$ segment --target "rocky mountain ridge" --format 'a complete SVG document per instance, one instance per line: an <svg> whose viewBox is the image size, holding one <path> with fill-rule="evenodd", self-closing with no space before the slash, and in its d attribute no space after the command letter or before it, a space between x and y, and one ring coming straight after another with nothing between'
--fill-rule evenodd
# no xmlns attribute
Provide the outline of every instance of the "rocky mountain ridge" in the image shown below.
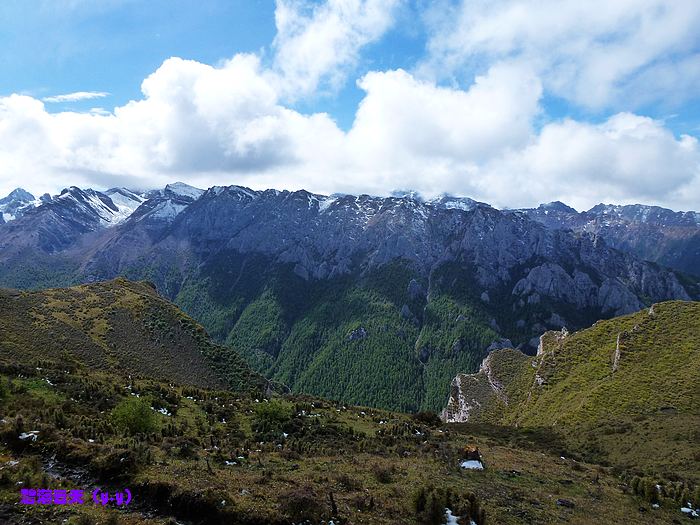
<svg viewBox="0 0 700 525"><path fill-rule="evenodd" d="M540 205L538 208L514 210L550 228L559 229L567 229L577 232L587 232L602 236L610 246L636 255L641 258L696 275L700 274L700 213L694 211L678 212L656 206L598 204L589 210L580 213L560 202Z"/></svg>

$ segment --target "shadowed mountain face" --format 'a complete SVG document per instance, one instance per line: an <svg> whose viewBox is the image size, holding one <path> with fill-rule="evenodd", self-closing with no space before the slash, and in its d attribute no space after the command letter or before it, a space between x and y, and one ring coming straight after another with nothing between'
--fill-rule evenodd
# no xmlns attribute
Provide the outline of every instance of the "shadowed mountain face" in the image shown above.
<svg viewBox="0 0 700 525"><path fill-rule="evenodd" d="M621 206L600 204L587 211L581 213L559 202L555 202L532 209L517 210L550 228L559 229L568 229L578 232L589 232L603 237L610 246L635 254L641 259L648 260L695 275L700 275L700 215L696 212L678 212L654 206L634 205Z"/></svg>
<svg viewBox="0 0 700 525"><path fill-rule="evenodd" d="M212 188L204 192L179 183L142 196L147 199L125 220L117 224L84 220L82 229L73 226L73 215L45 205L0 228L0 284L23 287L102 280L120 275L153 281L160 291L203 324L215 339L234 347L260 372L289 385L292 389L356 403L408 410L442 407L455 373L475 370L491 344L514 345L533 353L540 335L548 328L582 328L601 318L633 312L653 301L698 298L698 285L693 279L609 247L601 235L547 227L521 213L503 212L473 200L448 197L425 201L411 194L386 198L342 195L328 197L305 192L255 191L236 186ZM46 245L38 240L54 236L67 241Z"/></svg>

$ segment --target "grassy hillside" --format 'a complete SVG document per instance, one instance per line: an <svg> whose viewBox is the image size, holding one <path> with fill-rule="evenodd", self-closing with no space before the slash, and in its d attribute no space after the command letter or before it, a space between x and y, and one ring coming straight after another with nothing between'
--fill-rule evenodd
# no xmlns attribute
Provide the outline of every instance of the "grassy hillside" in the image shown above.
<svg viewBox="0 0 700 525"><path fill-rule="evenodd" d="M462 517L460 523L537 524L573 523L644 524L667 523L680 516L679 501L700 502L700 492L686 471L663 481L663 498L648 495L653 467L664 466L664 455L630 459L632 471L621 476L618 466L595 465L561 424L543 430L528 402L545 403L546 396L528 400L517 386L530 380L531 358L519 357L513 350L491 354L505 357L492 365L504 374L503 385L515 406L503 406L500 417L528 428L475 424L444 425L431 413L408 415L296 395L262 397L259 380L228 350L208 342L203 330L175 307L159 298L148 284L119 281L35 293L3 291L0 297L0 520L11 525L46 523L129 525L204 524L281 525L306 522L317 523L394 525L399 524L443 525L445 507ZM129 507L116 511L112 506L19 506L19 487L116 490L129 487L135 499ZM444 299L434 316L465 337L470 333L465 318L475 313ZM679 400L672 408L662 406L662 415L683 418L695 408ZM463 470L459 464L477 448L486 470ZM692 318L667 309L675 305L656 305L656 315L665 323L669 315L685 324ZM583 411L580 424L607 425L604 412ZM211 371L210 364L225 357L228 383ZM563 421L579 410L565 403L560 406ZM672 451L685 445L672 436L664 442ZM261 330L261 341L274 341L276 330ZM546 377L552 386L559 383L554 372ZM632 329L631 318L614 321ZM317 314L333 320L333 309ZM269 316L271 327L283 317ZM617 374L626 365L624 351ZM337 299L352 303L352 294ZM685 338L671 339L682 346Z"/></svg>
<svg viewBox="0 0 700 525"><path fill-rule="evenodd" d="M41 367L63 367L67 369L83 366L106 372L137 377L145 376L186 385L214 388L228 387L235 390L261 389L264 379L251 371L242 359L228 349L213 344L203 328L173 305L160 297L149 283L118 280L108 282L34 292L0 290L0 363L33 363Z"/></svg>
<svg viewBox="0 0 700 525"><path fill-rule="evenodd" d="M469 421L512 425L521 428L552 428L562 435L571 449L584 459L609 464L638 475L670 480L684 479L694 483L700 482L700 391L698 384L700 365L700 302L664 302L635 314L597 323L591 328L568 335L551 331L543 337L542 352L536 357L512 357L513 351L496 351L490 360L491 382L500 385L500 389L489 387L488 373L460 377L462 399L475 399L483 405L472 412Z"/></svg>

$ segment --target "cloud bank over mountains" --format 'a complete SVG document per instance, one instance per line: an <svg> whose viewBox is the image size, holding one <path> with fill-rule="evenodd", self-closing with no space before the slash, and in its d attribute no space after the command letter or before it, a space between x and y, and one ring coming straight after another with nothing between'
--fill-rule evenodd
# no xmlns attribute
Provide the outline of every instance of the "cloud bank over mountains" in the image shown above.
<svg viewBox="0 0 700 525"><path fill-rule="evenodd" d="M52 191L69 184L98 187L121 186L159 186L177 179L201 186L236 183L258 188L304 188L319 192L361 192L383 194L398 188L412 188L428 195L444 192L466 195L502 206L525 206L558 198L583 209L601 201L656 203L678 209L695 209L700 195L700 146L695 136L676 136L663 122L643 115L643 104L693 101L700 76L699 40L700 4L693 1L552 2L486 1L439 2L425 11L417 11L428 33L425 55L410 69L357 71L362 53L392 30L401 10L417 8L399 0L330 0L323 4L278 0L275 15L277 35L269 50L254 54L238 54L215 66L173 56L142 82L143 97L109 111L51 113L42 100L16 93L0 99L0 190L24 184L34 191ZM304 113L294 108L296 100L330 97L350 81L364 92L350 129L343 131L327 113ZM553 117L547 113L546 97L559 97L584 111L599 111L597 118Z"/></svg>

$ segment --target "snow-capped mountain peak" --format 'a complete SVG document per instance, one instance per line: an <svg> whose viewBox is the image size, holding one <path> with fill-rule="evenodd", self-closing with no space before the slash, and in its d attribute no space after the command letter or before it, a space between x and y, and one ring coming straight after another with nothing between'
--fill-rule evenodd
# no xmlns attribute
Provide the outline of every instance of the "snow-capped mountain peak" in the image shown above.
<svg viewBox="0 0 700 525"><path fill-rule="evenodd" d="M479 205L486 205L483 203L479 202L467 197L458 197L447 194L442 194L428 201L430 204L438 208L449 209L458 209L466 211L469 211L475 208Z"/></svg>
<svg viewBox="0 0 700 525"><path fill-rule="evenodd" d="M11 221L23 215L25 211L34 207L40 204L40 201L36 200L34 196L22 188L17 188L0 200L0 223Z"/></svg>
<svg viewBox="0 0 700 525"><path fill-rule="evenodd" d="M146 199L143 195L124 188L113 188L106 191L105 194L110 198L114 205L118 208L118 212L114 215L111 224L117 224L127 219Z"/></svg>
<svg viewBox="0 0 700 525"><path fill-rule="evenodd" d="M16 188L7 196L1 199L0 200L0 205L5 205L12 201L16 202L20 202L27 203L35 200L35 197L33 195L22 188Z"/></svg>
<svg viewBox="0 0 700 525"><path fill-rule="evenodd" d="M200 189L181 182L178 182L166 185L165 190L166 193L171 193L178 196L184 197L188 197L194 200L196 200L205 193L205 190Z"/></svg>

